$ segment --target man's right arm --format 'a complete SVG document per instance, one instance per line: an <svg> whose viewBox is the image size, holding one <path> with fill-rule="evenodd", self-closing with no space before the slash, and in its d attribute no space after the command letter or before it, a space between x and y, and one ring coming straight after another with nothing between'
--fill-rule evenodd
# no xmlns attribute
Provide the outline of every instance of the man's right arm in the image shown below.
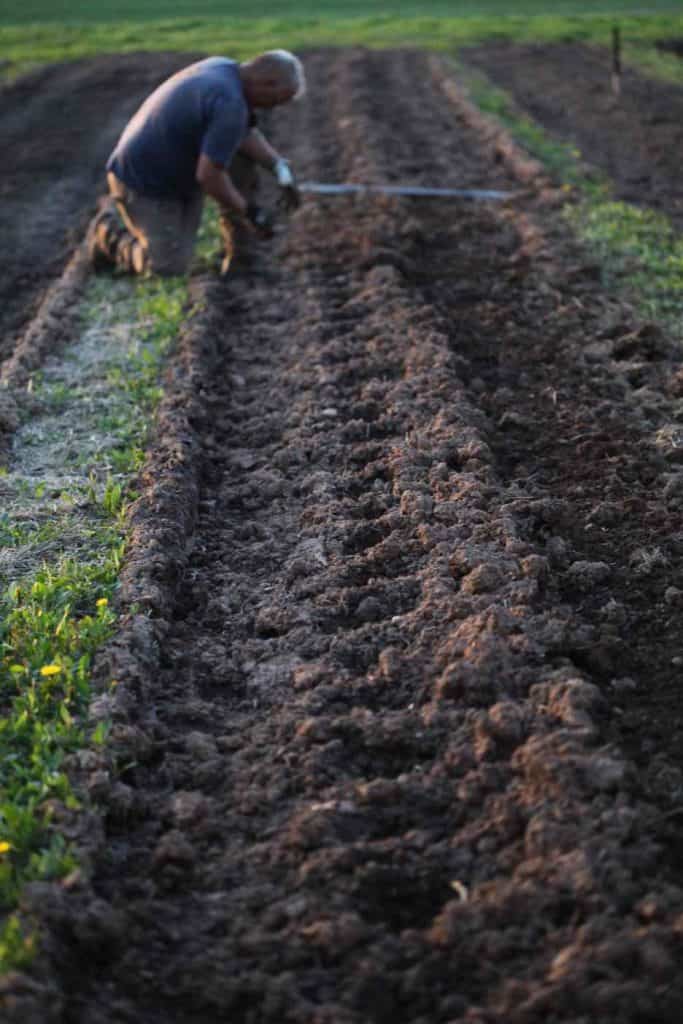
<svg viewBox="0 0 683 1024"><path fill-rule="evenodd" d="M239 190L234 185L228 172L221 166L213 162L206 154L202 153L198 159L196 178L204 192L213 198L222 210L238 214L247 228L258 237L269 239L273 234L271 218L267 212L247 201Z"/></svg>
<svg viewBox="0 0 683 1024"><path fill-rule="evenodd" d="M205 153L201 153L198 160L196 176L197 180L204 192L214 199L220 207L247 218L247 202L243 195L236 189L229 175L223 167L214 163Z"/></svg>

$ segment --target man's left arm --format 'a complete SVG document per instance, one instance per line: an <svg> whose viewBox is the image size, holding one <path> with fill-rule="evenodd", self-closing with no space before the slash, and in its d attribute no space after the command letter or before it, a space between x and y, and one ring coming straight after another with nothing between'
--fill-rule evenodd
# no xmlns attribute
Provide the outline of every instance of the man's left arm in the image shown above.
<svg viewBox="0 0 683 1024"><path fill-rule="evenodd" d="M282 191L285 204L288 208L296 208L300 203L300 198L294 174L287 160L278 153L258 128L253 127L249 132L239 147L239 151L257 163L273 172Z"/></svg>
<svg viewBox="0 0 683 1024"><path fill-rule="evenodd" d="M251 159L260 165L269 169L273 169L278 160L282 158L257 127L252 127L240 145L239 150Z"/></svg>

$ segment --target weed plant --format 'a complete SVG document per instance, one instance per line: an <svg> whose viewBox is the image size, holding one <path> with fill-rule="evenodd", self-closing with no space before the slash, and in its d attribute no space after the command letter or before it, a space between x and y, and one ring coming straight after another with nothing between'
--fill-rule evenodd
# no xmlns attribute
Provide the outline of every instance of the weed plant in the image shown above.
<svg viewBox="0 0 683 1024"><path fill-rule="evenodd" d="M26 966L36 951L37 938L16 910L26 883L64 877L76 868L75 854L59 828L60 813L77 810L80 801L68 778L67 759L74 751L106 738L107 722L90 729L87 724L93 658L114 631L117 581L125 548L126 505L133 496L134 478L161 393L160 371L186 311L187 287L183 280L119 284L118 301L111 302L112 287L93 280L85 306L83 339L35 383L33 395L42 411L18 432L13 465L0 482L8 503L1 514L0 614L0 973ZM60 435L74 433L80 454L75 467L65 454ZM122 344L121 323L127 324L127 344ZM34 469L47 463L50 470L43 476Z"/></svg>

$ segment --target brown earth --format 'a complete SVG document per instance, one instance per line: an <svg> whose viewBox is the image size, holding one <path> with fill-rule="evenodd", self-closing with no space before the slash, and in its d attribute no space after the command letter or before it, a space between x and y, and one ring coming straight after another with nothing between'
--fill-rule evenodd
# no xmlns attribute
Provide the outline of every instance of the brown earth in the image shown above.
<svg viewBox="0 0 683 1024"><path fill-rule="evenodd" d="M605 50L573 44L516 46L503 43L492 43L466 49L463 58L479 68L514 97L518 104L552 135L575 143L587 161L605 172L614 183L616 198L661 210L668 215L680 229L683 225L683 185L680 164L683 147L683 87L648 79L629 66L623 67L620 97L615 98L611 89L611 55Z"/></svg>
<svg viewBox="0 0 683 1024"><path fill-rule="evenodd" d="M39 972L7 981L1 993L7 1020L72 1024L261 1022L539 1024L549 1022L658 1024L682 1019L683 890L681 871L680 557L683 486L678 439L683 373L680 353L656 324L644 324L602 292L594 264L567 237L550 196L503 206L372 201L307 202L271 247L255 247L227 281L195 280L206 310L189 326L170 368L159 431L132 514L133 542L124 580L122 630L99 667L104 690L94 709L115 721L107 754L85 753L73 767L96 802L84 851L92 871L64 887L34 886L26 904L48 930ZM396 181L516 188L516 160L445 94L443 66L417 53L341 52L309 55L310 99L272 119L272 133L306 179Z"/></svg>

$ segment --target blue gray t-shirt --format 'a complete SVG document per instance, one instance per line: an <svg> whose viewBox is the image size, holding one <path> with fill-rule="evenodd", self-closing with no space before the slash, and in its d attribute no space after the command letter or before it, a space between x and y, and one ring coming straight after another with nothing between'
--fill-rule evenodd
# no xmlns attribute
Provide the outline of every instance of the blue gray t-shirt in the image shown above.
<svg viewBox="0 0 683 1024"><path fill-rule="evenodd" d="M147 99L127 125L107 163L107 168L134 191L146 196L187 198L197 189L196 170L200 153L205 153L215 164L227 166L249 130L250 113L243 91L237 62L213 56L185 68L160 85Z"/></svg>

